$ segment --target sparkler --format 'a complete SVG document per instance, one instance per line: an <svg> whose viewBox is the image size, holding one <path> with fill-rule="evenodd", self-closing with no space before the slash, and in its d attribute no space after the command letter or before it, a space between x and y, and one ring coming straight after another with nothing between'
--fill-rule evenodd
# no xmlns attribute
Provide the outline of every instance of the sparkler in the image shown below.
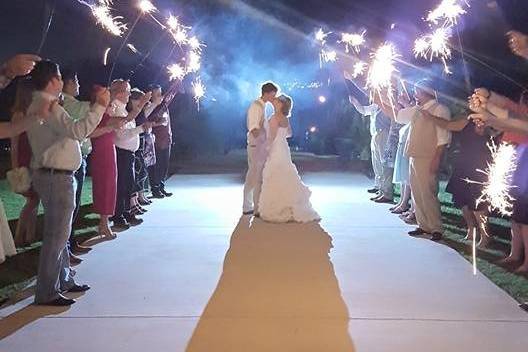
<svg viewBox="0 0 528 352"><path fill-rule="evenodd" d="M315 39L321 43L321 45L324 45L326 41L327 36L330 34L331 34L331 32L325 33L322 28L319 28L315 35Z"/></svg>
<svg viewBox="0 0 528 352"><path fill-rule="evenodd" d="M321 57L324 62L336 62L337 60L337 52L332 50L332 51L321 50Z"/></svg>
<svg viewBox="0 0 528 352"><path fill-rule="evenodd" d="M167 67L168 72L169 74L169 78L171 81L174 80L182 80L185 76L185 70L180 64L176 63L174 63Z"/></svg>
<svg viewBox="0 0 528 352"><path fill-rule="evenodd" d="M118 61L121 53L125 45L127 44L128 40L133 32L139 21L144 14L149 14L157 10L150 0L142 0L138 2L139 13L133 24L129 30L126 36L123 40L117 52L108 77L108 86L110 86L115 68Z"/></svg>
<svg viewBox="0 0 528 352"><path fill-rule="evenodd" d="M378 48L372 55L373 59L368 72L367 81L367 88L371 90L371 99L373 98L373 94L378 94L381 100L383 100L381 96L382 90L386 90L388 101L394 110L393 98L394 88L392 80L393 75L398 72L395 66L395 62L399 55L397 54L395 46L391 43L385 43Z"/></svg>
<svg viewBox="0 0 528 352"><path fill-rule="evenodd" d="M364 74L367 67L367 65L366 63L362 61L359 61L354 64L353 69L352 77L355 78Z"/></svg>
<svg viewBox="0 0 528 352"><path fill-rule="evenodd" d="M511 191L515 186L512 185L513 175L517 167L516 161L517 157L515 148L512 144L503 143L498 146L491 141L488 145L492 153L492 160L488 165L486 170L476 170L489 178L484 182L479 182L467 179L466 182L480 184L484 186L481 196L477 200L477 205L484 203L488 203L491 210L496 210L506 216L511 216L513 211L513 201L515 200L511 195Z"/></svg>
<svg viewBox="0 0 528 352"><path fill-rule="evenodd" d="M444 71L449 74L450 72L447 61L451 56L451 50L449 46L449 41L451 33L449 29L441 27L437 29L432 33L419 38L415 42L414 48L413 50L416 57L428 58L431 62L435 57L441 59L444 65Z"/></svg>
<svg viewBox="0 0 528 352"><path fill-rule="evenodd" d="M127 25L121 22L124 18L121 16L111 16L110 10L111 0L99 0L95 5L91 5L84 2L82 3L90 7L93 15L96 20L96 23L100 24L102 28L106 30L110 33L115 36L121 36L127 30Z"/></svg>
<svg viewBox="0 0 528 352"><path fill-rule="evenodd" d="M456 25L460 16L466 14L466 10L460 5L458 0L442 0L438 7L429 12L426 21L436 24L442 19L444 19L444 26L449 26Z"/></svg>
<svg viewBox="0 0 528 352"><path fill-rule="evenodd" d="M193 51L200 52L201 50L205 45L199 41L199 39L195 36L192 37L188 39L188 44L191 48Z"/></svg>
<svg viewBox="0 0 528 352"><path fill-rule="evenodd" d="M137 54L141 53L139 51L133 44L129 43L128 42L127 46L133 53Z"/></svg>
<svg viewBox="0 0 528 352"><path fill-rule="evenodd" d="M351 46L357 52L355 53L359 53L360 49L361 46L365 43L365 39L364 36L366 32L367 31L364 31L360 33L342 33L342 36L340 42L345 44L345 49L346 53L349 53Z"/></svg>
<svg viewBox="0 0 528 352"><path fill-rule="evenodd" d="M197 104L198 110L200 109L200 101L205 95L205 87L202 82L200 78L198 77L192 84L192 85L194 92L194 98Z"/></svg>
<svg viewBox="0 0 528 352"><path fill-rule="evenodd" d="M187 72L190 73L199 71L201 67L201 58L200 54L192 50L189 54L187 68Z"/></svg>

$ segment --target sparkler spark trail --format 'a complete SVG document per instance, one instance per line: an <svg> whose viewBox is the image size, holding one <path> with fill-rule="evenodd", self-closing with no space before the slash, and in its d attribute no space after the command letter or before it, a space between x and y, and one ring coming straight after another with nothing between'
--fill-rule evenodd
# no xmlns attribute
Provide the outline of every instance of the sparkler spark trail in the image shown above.
<svg viewBox="0 0 528 352"><path fill-rule="evenodd" d="M103 58L103 63L105 67L107 65L108 55L111 49L110 47L105 50Z"/></svg>
<svg viewBox="0 0 528 352"><path fill-rule="evenodd" d="M175 30L179 28L180 25L179 22L178 18L170 14L167 20L167 24L171 30Z"/></svg>
<svg viewBox="0 0 528 352"><path fill-rule="evenodd" d="M437 29L431 34L426 35L419 38L415 41L414 49L413 50L416 57L422 57L431 61L435 58L440 58L444 65L444 71L449 74L450 72L447 61L451 56L451 50L449 46L449 41L451 34L450 29L441 27Z"/></svg>
<svg viewBox="0 0 528 352"><path fill-rule="evenodd" d="M398 72L395 66L396 60L399 56L396 51L395 46L391 43L385 43L376 50L372 55L373 59L367 77L367 88L371 90L371 99L375 93L383 100L380 93L385 90L390 105L394 108L393 100L394 88L392 81L393 75Z"/></svg>
<svg viewBox="0 0 528 352"><path fill-rule="evenodd" d="M192 50L189 54L187 68L187 72L191 73L199 71L201 67L201 58L200 54Z"/></svg>
<svg viewBox="0 0 528 352"><path fill-rule="evenodd" d="M133 53L137 54L141 53L139 51L133 44L129 43L128 42L127 46Z"/></svg>
<svg viewBox="0 0 528 352"><path fill-rule="evenodd" d="M337 52L332 50L332 51L321 50L322 60L325 62L336 62L337 60Z"/></svg>
<svg viewBox="0 0 528 352"><path fill-rule="evenodd" d="M342 33L342 36L340 42L345 44L345 50L347 54L352 46L356 52L357 53L359 53L360 49L360 48L365 42L365 38L364 38L366 31L364 31L360 33Z"/></svg>
<svg viewBox="0 0 528 352"><path fill-rule="evenodd" d="M426 20L437 25L440 19L444 19L444 26L456 25L460 16L466 14L466 10L459 4L459 0L442 0L438 7L429 12Z"/></svg>
<svg viewBox="0 0 528 352"><path fill-rule="evenodd" d="M491 210L496 210L506 216L511 216L513 211L513 201L515 200L511 195L511 191L515 186L512 185L513 175L517 168L516 159L517 159L515 147L511 144L503 143L498 146L491 141L488 145L492 153L492 162L488 164L486 170L477 170L488 177L487 181L483 183L466 179L466 182L480 184L484 186L481 196L477 200L477 205L484 203L488 203Z"/></svg>
<svg viewBox="0 0 528 352"><path fill-rule="evenodd" d="M354 64L353 69L352 77L355 78L356 78L359 76L364 74L367 67L367 65L366 63L362 61L359 61Z"/></svg>
<svg viewBox="0 0 528 352"><path fill-rule="evenodd" d="M167 67L168 72L169 74L169 78L171 81L174 80L182 80L185 76L185 70L180 64L176 63L174 63Z"/></svg>
<svg viewBox="0 0 528 352"><path fill-rule="evenodd" d="M158 10L157 9L151 1L147 0L141 0L138 5L139 9L145 14L149 14L154 12Z"/></svg>
<svg viewBox="0 0 528 352"><path fill-rule="evenodd" d="M325 33L322 28L319 28L315 35L315 39L321 43L323 45L326 41L327 36L330 34L331 34L331 32Z"/></svg>
<svg viewBox="0 0 528 352"><path fill-rule="evenodd" d="M188 39L188 44L193 51L195 51L200 52L202 48L203 47L206 45L202 44L196 36L194 36Z"/></svg>
<svg viewBox="0 0 528 352"><path fill-rule="evenodd" d="M113 1L109 0L99 0L94 4L90 4L84 1L79 1L80 3L89 7L97 23L106 30L110 33L115 36L121 36L127 30L127 25L121 22L124 18L121 16L112 16L110 11L110 7Z"/></svg>
<svg viewBox="0 0 528 352"><path fill-rule="evenodd" d="M194 98L197 104L198 110L200 109L200 101L205 95L205 87L202 82L200 78L197 78L192 84L192 85L194 92Z"/></svg>

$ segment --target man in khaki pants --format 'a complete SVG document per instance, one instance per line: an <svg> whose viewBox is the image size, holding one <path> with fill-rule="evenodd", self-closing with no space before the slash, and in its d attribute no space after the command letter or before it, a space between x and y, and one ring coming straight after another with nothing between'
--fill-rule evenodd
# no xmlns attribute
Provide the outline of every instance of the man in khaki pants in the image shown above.
<svg viewBox="0 0 528 352"><path fill-rule="evenodd" d="M267 82L261 86L261 97L253 102L250 106L247 115L247 126L248 130L247 139L248 169L244 186L243 214L246 215L254 214L258 217L258 203L260 195L262 183L262 174L268 153L267 146L267 138L266 131L264 127L265 119L265 104L275 98L279 88L271 82Z"/></svg>
<svg viewBox="0 0 528 352"><path fill-rule="evenodd" d="M449 109L435 100L435 92L432 86L432 82L428 80L421 80L415 86L415 97L419 106L419 113L414 116L411 122L410 132L405 151L406 155L410 158L410 182L418 226L416 230L408 233L412 236L431 234L431 239L435 241L441 240L443 236L440 207L438 196L438 173L442 155L446 147L450 142L450 132L437 126L430 115L449 120L451 116Z"/></svg>

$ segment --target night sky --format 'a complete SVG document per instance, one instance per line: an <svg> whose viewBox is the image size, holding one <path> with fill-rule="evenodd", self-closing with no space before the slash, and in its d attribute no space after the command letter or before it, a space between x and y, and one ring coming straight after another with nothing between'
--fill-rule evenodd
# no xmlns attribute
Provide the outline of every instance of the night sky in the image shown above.
<svg viewBox="0 0 528 352"><path fill-rule="evenodd" d="M333 1L311 0L268 1L254 0L211 0L189 1L158 0L154 2L160 10L159 17L165 18L170 11L180 16L183 22L194 26L194 31L208 46L205 51L202 75L208 86L208 96L219 100L243 104L255 94L259 80L270 79L310 81L321 77L317 64L317 48L311 40L315 29L320 26L337 32L367 28L369 38L376 42L392 40L401 48L409 62L438 72L438 65L415 60L409 52L415 37L427 29L421 17L437 4L439 0L341 0ZM528 18L526 0L503 0L495 7L489 5L493 1L483 0L471 0L472 6L460 27L464 48L480 60L521 81L528 82L527 70L522 61L509 53L503 34L513 28L527 31ZM74 0L57 0L56 11L42 54L67 66L72 66L82 71L81 81L105 76L100 70L103 53L108 46L115 50L119 45L119 39L111 36L95 25L89 9ZM35 51L39 44L44 23L55 0L0 0L0 27L3 39L0 49L0 60L15 53ZM171 47L169 40L164 40L154 49L151 57L135 76L138 86L145 85L160 73ZM514 96L518 89L475 62L469 62L474 85L486 85ZM152 20L143 19L131 37L131 42L143 53L148 52L163 32ZM127 76L135 65L141 60L141 56L126 50L120 59L117 72L121 76ZM133 0L115 0L115 13L124 16L127 22L132 22L136 14ZM459 57L454 57L452 62L455 75L444 78L447 83L461 82L461 62ZM396 23L396 29L389 30L391 23Z"/></svg>

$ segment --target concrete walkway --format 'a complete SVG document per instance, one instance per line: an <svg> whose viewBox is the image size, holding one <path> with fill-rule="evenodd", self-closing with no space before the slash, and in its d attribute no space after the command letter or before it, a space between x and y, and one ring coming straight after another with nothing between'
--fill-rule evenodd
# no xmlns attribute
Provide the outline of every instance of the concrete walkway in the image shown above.
<svg viewBox="0 0 528 352"><path fill-rule="evenodd" d="M174 198L158 201L151 207L142 226L121 234L116 240L97 245L78 269L78 280L93 287L69 309L55 309L30 306L31 298L0 311L0 352L92 351L132 352L139 351L221 351L238 352L267 351L356 351L367 352L454 351L505 352L526 351L528 347L528 315L517 307L517 303L482 275L473 276L470 264L450 248L426 240L411 238L404 234L409 228L387 212L387 206L369 203L365 190L369 183L363 176L337 173L308 174L304 180L312 187L314 205L324 220L319 224L270 224L240 216L241 188L239 177L227 175L175 176L170 183Z"/></svg>

